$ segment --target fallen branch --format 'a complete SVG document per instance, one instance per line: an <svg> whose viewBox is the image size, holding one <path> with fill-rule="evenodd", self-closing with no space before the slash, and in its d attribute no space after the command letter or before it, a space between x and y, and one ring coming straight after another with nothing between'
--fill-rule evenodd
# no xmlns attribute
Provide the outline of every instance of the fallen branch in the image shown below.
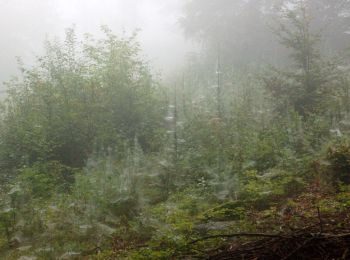
<svg viewBox="0 0 350 260"><path fill-rule="evenodd" d="M243 237L254 237L273 238L286 238L288 237L276 234L255 233L254 233L236 233L232 234L216 235L215 235L203 237L199 239L193 241L188 244L193 244L197 243L201 241L217 238L224 238Z"/></svg>
<svg viewBox="0 0 350 260"><path fill-rule="evenodd" d="M275 260L286 259L323 259L322 256L328 256L324 259L347 259L345 258L341 258L348 254L347 248L350 248L350 233L341 233L337 234L325 233L322 234L318 233L305 232L303 233L291 234L286 236L265 234L247 234L250 236L258 235L266 239L257 240L242 244L237 244L233 247L228 247L218 252L214 252L207 258L212 260L241 259L243 258L249 260L254 259Z"/></svg>
<svg viewBox="0 0 350 260"><path fill-rule="evenodd" d="M321 216L320 209L321 208L317 207L318 218L319 220L320 230L320 234L324 233L323 232L323 222Z"/></svg>

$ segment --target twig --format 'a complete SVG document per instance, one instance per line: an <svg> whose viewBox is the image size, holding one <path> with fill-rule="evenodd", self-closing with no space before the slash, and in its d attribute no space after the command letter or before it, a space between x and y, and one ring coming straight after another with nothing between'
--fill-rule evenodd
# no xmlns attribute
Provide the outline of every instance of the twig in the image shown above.
<svg viewBox="0 0 350 260"><path fill-rule="evenodd" d="M289 258L291 257L301 249L308 243L314 239L314 237L312 237L306 240L294 250L289 254L285 257L284 256L283 260L291 259Z"/></svg>
<svg viewBox="0 0 350 260"><path fill-rule="evenodd" d="M342 259L346 259L347 256L349 251L349 248L346 248L343 254L341 259L344 260Z"/></svg>
<svg viewBox="0 0 350 260"><path fill-rule="evenodd" d="M199 239L193 241L188 244L194 244L205 240L217 238L224 238L243 237L256 237L275 238L286 238L286 237L281 235L275 234L254 233L253 233L233 233L235 234L219 235L215 235L203 237Z"/></svg>
<svg viewBox="0 0 350 260"><path fill-rule="evenodd" d="M320 230L320 236L323 232L323 223L320 212L320 208L318 207L317 206L317 211L319 220Z"/></svg>
<svg viewBox="0 0 350 260"><path fill-rule="evenodd" d="M349 237L350 239L350 233L336 234L329 234L325 233L321 235L323 236L322 237L326 239L337 238L344 238ZM312 234L310 235L316 235L314 234L310 233Z"/></svg>

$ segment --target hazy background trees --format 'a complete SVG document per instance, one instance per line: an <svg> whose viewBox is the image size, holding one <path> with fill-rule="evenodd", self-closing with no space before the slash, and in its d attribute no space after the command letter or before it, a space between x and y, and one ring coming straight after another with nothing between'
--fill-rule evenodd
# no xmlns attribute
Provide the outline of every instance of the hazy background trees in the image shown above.
<svg viewBox="0 0 350 260"><path fill-rule="evenodd" d="M142 47L142 53L152 64L152 69L156 72L165 72L164 78L168 76L170 72L179 68L191 44L185 41L177 22L182 3L176 0L163 1L159 0L134 0L130 1L116 0L104 0L102 4L94 0L83 1L79 0L71 1L67 0L59 1L51 0L47 1L37 0L28 1L24 0L18 0L12 1L0 0L0 28L4 35L0 44L1 51L0 56L0 87L4 81L9 80L11 75L16 74L17 66L15 57L21 57L25 64L29 66L35 64L35 55L43 51L43 41L47 38L52 39L56 37L64 38L66 28L75 24L78 30L78 38L82 38L82 33L89 33L100 36L100 25L107 25L114 31L120 33L141 29L138 38Z"/></svg>
<svg viewBox="0 0 350 260"><path fill-rule="evenodd" d="M201 41L211 52L214 58L219 49L225 59L222 60L228 64L245 65L250 63L263 62L267 62L275 64L284 64L286 60L285 50L278 45L273 35L274 30L280 14L284 10L292 8L300 1L278 0L260 0L238 1L219 0L214 2L212 1L188 0L184 7L184 13L181 20L181 24L187 36ZM349 25L348 21L349 13L349 2L345 0L336 0L331 4L327 1L309 0L305 2L312 18L311 30L322 32L323 39L322 44L322 51L328 54L334 54L343 50L347 47Z"/></svg>

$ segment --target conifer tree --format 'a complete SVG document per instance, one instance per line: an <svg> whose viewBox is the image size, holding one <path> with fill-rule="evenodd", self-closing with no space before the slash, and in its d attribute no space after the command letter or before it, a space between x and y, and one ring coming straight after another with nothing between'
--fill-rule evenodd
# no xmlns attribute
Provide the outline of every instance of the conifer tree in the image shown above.
<svg viewBox="0 0 350 260"><path fill-rule="evenodd" d="M309 13L306 1L298 1L293 7L287 6L281 13L281 22L275 32L281 44L289 50L293 65L291 69L284 71L277 69L273 69L272 75L264 76L265 84L270 93L273 97L277 112L285 112L291 109L295 110L302 116L306 117L311 114L317 114L322 113L322 104L327 103L334 92L334 87L337 86L337 62L324 60L320 53L318 46L321 39L321 34L311 31L311 23L312 19Z"/></svg>

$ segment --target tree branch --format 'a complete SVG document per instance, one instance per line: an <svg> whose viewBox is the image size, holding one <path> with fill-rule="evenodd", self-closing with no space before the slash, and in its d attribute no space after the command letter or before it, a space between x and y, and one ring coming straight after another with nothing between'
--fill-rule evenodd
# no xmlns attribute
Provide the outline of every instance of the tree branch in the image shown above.
<svg viewBox="0 0 350 260"><path fill-rule="evenodd" d="M224 238L243 237L256 237L275 238L286 238L286 236L284 236L276 234L272 234L256 233L233 233L235 234L219 235L215 235L203 237L199 239L193 241L188 244L194 244L205 240L217 238Z"/></svg>

